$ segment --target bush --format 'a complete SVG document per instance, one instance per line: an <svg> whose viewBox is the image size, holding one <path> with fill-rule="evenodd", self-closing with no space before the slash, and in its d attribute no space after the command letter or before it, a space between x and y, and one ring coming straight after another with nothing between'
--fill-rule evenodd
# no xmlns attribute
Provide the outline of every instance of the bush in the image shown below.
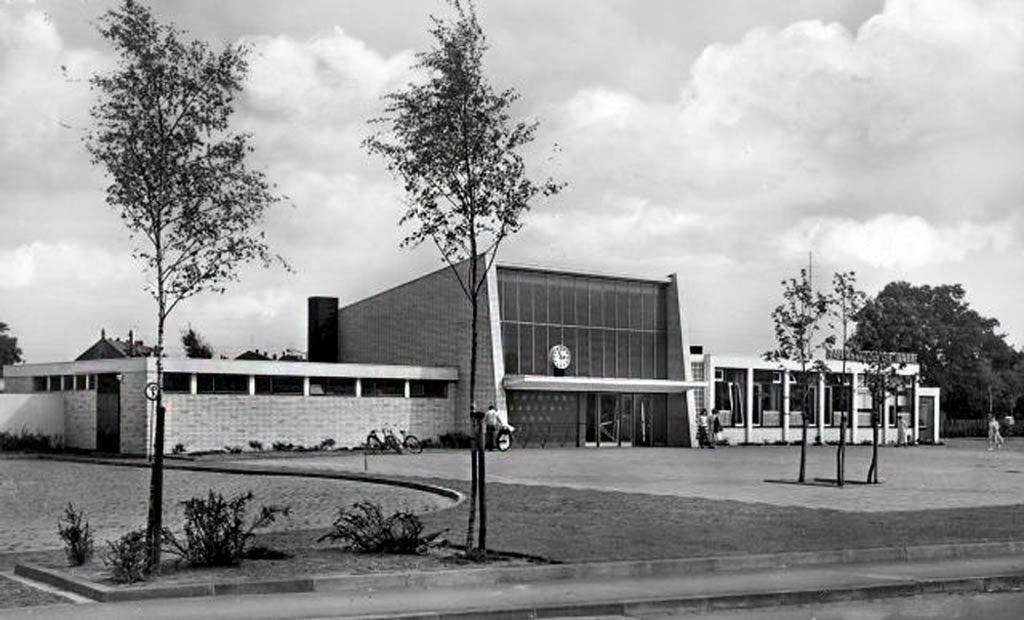
<svg viewBox="0 0 1024 620"><path fill-rule="evenodd" d="M171 453L174 455L181 455L186 452L185 445L179 442L174 445Z"/></svg>
<svg viewBox="0 0 1024 620"><path fill-rule="evenodd" d="M210 490L206 499L195 497L184 502L185 539L182 543L168 530L164 529L164 539L170 551L179 555L192 566L237 566L242 559L247 545L255 535L254 531L271 524L280 516L288 516L289 507L262 506L259 513L250 523L246 524L246 512L253 495L251 491L226 499L220 494Z"/></svg>
<svg viewBox="0 0 1024 620"><path fill-rule="evenodd" d="M255 451L263 451L263 445L261 441L255 440L251 440L247 443L251 449Z"/></svg>
<svg viewBox="0 0 1024 620"><path fill-rule="evenodd" d="M465 433L459 432L454 432L450 433L446 433L439 436L440 448L459 449L469 449L471 445L471 437Z"/></svg>
<svg viewBox="0 0 1024 620"><path fill-rule="evenodd" d="M425 537L421 536L424 526L417 516L411 513L398 511L387 517L383 515L380 505L369 502L359 502L347 508L340 509L331 531L320 537L317 541L341 542L345 547L361 553L415 554L424 552L429 544L440 536L442 531Z"/></svg>
<svg viewBox="0 0 1024 620"><path fill-rule="evenodd" d="M84 564L92 557L94 550L91 525L85 520L83 511L76 511L72 503L68 503L63 516L58 521L58 532L65 545L64 550L70 566L78 566Z"/></svg>
<svg viewBox="0 0 1024 620"><path fill-rule="evenodd" d="M319 447L320 450L332 450L336 444L335 440L332 438L325 438L320 442Z"/></svg>
<svg viewBox="0 0 1024 620"><path fill-rule="evenodd" d="M230 454L240 454L243 452L243 448L240 446L225 446L224 451Z"/></svg>
<svg viewBox="0 0 1024 620"><path fill-rule="evenodd" d="M281 441L274 441L272 445L273 450L278 451L291 451L295 449L294 444Z"/></svg>
<svg viewBox="0 0 1024 620"><path fill-rule="evenodd" d="M6 431L0 431L0 451L30 451L47 452L59 450L62 446L62 438L58 436L52 436L28 431L26 427L17 433Z"/></svg>
<svg viewBox="0 0 1024 620"><path fill-rule="evenodd" d="M112 580L118 583L135 583L146 579L148 558L146 543L146 534L144 529L138 529L127 533L115 542L107 541L109 549L104 560L105 564L110 567Z"/></svg>

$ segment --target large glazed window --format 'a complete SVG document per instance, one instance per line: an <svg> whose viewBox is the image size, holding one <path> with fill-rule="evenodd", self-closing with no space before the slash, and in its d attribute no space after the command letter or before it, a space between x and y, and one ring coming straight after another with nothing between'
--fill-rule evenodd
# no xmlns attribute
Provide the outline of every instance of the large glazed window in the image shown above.
<svg viewBox="0 0 1024 620"><path fill-rule="evenodd" d="M235 394L248 394L249 390L249 376L236 374L197 374L197 392L201 394L208 393Z"/></svg>
<svg viewBox="0 0 1024 620"><path fill-rule="evenodd" d="M548 273L522 269L498 268L498 276L505 372L512 375L557 375L589 377L667 379L665 309L667 285L654 282ZM569 367L564 370L554 368L548 353L558 343L569 348L571 355Z"/></svg>

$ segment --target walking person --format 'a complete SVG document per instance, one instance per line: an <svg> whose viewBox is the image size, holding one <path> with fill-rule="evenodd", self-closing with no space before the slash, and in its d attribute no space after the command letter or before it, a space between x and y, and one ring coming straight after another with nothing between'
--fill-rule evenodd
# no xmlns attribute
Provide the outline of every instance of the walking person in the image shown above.
<svg viewBox="0 0 1024 620"><path fill-rule="evenodd" d="M1000 426L998 421L993 414L989 413L988 416L988 451L997 450L1002 448L1004 441L1000 431Z"/></svg>
<svg viewBox="0 0 1024 620"><path fill-rule="evenodd" d="M485 440L486 450L493 451L495 447L495 442L497 430L501 420L495 405L491 404L484 417L485 429Z"/></svg>

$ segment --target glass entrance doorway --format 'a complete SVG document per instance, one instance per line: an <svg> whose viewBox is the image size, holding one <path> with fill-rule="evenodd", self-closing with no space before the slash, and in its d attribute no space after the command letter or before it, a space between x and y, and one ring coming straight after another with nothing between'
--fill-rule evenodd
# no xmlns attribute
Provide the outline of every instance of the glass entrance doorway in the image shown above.
<svg viewBox="0 0 1024 620"><path fill-rule="evenodd" d="M662 407L655 406L659 395L643 394L605 393L592 393L586 395L586 417L585 440L586 445L600 447L646 445L661 445L654 440L657 435L665 433L664 404L659 401Z"/></svg>

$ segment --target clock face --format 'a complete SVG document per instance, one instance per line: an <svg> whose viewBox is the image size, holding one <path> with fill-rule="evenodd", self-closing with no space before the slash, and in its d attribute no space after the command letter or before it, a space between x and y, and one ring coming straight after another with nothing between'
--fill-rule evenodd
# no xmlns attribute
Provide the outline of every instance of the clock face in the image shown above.
<svg viewBox="0 0 1024 620"><path fill-rule="evenodd" d="M557 344L551 348L549 355L552 363L555 368L560 370L564 370L568 368L571 362L571 354L569 348L562 344Z"/></svg>

